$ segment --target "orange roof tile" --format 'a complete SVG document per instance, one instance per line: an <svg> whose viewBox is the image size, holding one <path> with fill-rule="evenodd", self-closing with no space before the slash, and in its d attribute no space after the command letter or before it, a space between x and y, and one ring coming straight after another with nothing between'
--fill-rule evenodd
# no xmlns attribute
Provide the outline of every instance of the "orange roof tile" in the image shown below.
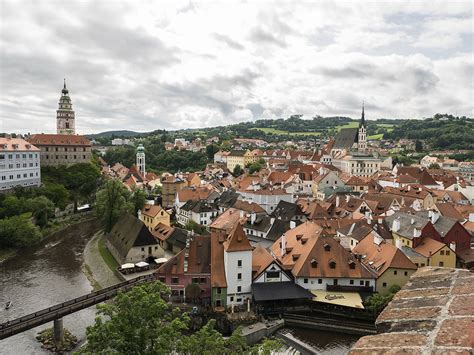
<svg viewBox="0 0 474 355"><path fill-rule="evenodd" d="M253 249L240 223L236 223L236 224L224 243L224 251L228 252L251 251Z"/></svg>

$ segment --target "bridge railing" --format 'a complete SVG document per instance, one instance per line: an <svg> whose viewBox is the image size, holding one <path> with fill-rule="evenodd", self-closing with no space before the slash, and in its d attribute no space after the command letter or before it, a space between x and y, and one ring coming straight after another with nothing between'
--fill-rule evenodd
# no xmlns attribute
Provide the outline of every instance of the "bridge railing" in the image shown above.
<svg viewBox="0 0 474 355"><path fill-rule="evenodd" d="M80 310L102 302L114 296L121 290L127 290L134 286L143 282L154 280L155 276L152 274L142 276L90 293L49 307L4 323L0 324L0 339L4 338L17 333L21 330L26 330L45 323L52 320L57 319Z"/></svg>

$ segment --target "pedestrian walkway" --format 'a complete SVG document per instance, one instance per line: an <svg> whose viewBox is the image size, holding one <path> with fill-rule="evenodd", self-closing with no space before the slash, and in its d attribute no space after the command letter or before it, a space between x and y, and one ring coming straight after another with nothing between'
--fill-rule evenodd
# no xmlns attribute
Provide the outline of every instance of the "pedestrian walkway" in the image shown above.
<svg viewBox="0 0 474 355"><path fill-rule="evenodd" d="M84 262L87 266L91 274L90 276L98 283L101 288L108 287L124 281L117 276L108 266L103 259L99 251L98 243L101 238L103 238L103 233L98 231L93 237L87 244L84 251Z"/></svg>

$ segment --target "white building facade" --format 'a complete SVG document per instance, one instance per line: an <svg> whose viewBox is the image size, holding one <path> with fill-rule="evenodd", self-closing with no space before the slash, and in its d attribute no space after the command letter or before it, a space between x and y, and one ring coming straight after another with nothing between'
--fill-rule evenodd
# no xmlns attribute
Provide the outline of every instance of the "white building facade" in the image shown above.
<svg viewBox="0 0 474 355"><path fill-rule="evenodd" d="M0 191L8 191L16 186L31 187L38 187L41 183L40 158L40 149L20 138L0 138Z"/></svg>
<svg viewBox="0 0 474 355"><path fill-rule="evenodd" d="M247 299L251 299L252 269L252 250L247 250L243 251L224 251L224 258L225 272L227 284L227 305L238 304L243 304Z"/></svg>

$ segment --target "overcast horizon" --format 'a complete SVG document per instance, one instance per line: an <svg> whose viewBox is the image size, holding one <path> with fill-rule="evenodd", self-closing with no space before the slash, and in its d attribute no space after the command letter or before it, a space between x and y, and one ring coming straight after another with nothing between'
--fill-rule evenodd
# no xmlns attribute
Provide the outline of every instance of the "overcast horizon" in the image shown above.
<svg viewBox="0 0 474 355"><path fill-rule="evenodd" d="M315 115L360 117L361 105L365 100L366 118L420 118L442 113L474 117L473 2L407 1L392 2L322 1L313 4L286 2L237 2L233 3L178 1L160 3L148 1L98 1L94 2L2 1L0 5L0 111L2 132L33 133L56 133L56 110L65 77L76 115L76 132L82 134L116 130L151 131L157 129L176 129L218 126L258 119L288 117L293 114L302 114L308 119Z"/></svg>

